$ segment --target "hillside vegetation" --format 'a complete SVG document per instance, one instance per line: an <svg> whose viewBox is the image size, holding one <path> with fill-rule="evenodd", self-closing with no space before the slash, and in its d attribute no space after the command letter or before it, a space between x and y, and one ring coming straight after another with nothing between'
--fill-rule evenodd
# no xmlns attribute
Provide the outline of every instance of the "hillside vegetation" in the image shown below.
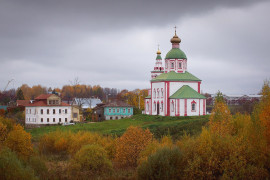
<svg viewBox="0 0 270 180"><path fill-rule="evenodd" d="M160 138L164 135L170 134L174 139L176 139L184 134L184 132L191 135L198 134L201 132L202 126L206 125L209 119L208 115L204 116L184 117L165 117L159 116L139 115L135 115L130 118L128 118L117 120L111 120L95 123L89 123L77 124L73 126L49 126L26 130L31 133L33 139L37 140L43 135L57 130L62 131L69 131L73 132L84 131L89 131L99 133L105 135L114 135L119 136L123 134L129 126L138 126L144 129L149 128L156 138Z"/></svg>

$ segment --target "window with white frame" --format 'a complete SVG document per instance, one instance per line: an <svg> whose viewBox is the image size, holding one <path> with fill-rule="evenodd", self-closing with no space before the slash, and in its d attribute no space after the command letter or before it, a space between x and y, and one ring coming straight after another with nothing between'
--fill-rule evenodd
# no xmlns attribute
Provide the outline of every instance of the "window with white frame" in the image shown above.
<svg viewBox="0 0 270 180"><path fill-rule="evenodd" d="M174 102L172 100L171 105L171 111L174 112Z"/></svg>
<svg viewBox="0 0 270 180"><path fill-rule="evenodd" d="M43 109L41 109L41 114L43 114Z"/></svg>
<svg viewBox="0 0 270 180"><path fill-rule="evenodd" d="M161 88L161 98L163 98L163 88Z"/></svg>
<svg viewBox="0 0 270 180"><path fill-rule="evenodd" d="M115 113L115 108L113 108L113 113Z"/></svg>
<svg viewBox="0 0 270 180"><path fill-rule="evenodd" d="M182 64L183 63L179 62L179 68L182 68Z"/></svg>
<svg viewBox="0 0 270 180"><path fill-rule="evenodd" d="M163 102L161 102L161 112L163 112Z"/></svg>
<svg viewBox="0 0 270 180"><path fill-rule="evenodd" d="M123 108L123 113L126 113L126 108Z"/></svg>
<svg viewBox="0 0 270 180"><path fill-rule="evenodd" d="M172 61L171 65L171 69L175 68L174 67L174 63Z"/></svg>
<svg viewBox="0 0 270 180"><path fill-rule="evenodd" d="M128 113L131 113L131 109L129 107L128 109Z"/></svg>
<svg viewBox="0 0 270 180"><path fill-rule="evenodd" d="M157 89L157 98L159 98L159 89Z"/></svg>
<svg viewBox="0 0 270 180"><path fill-rule="evenodd" d="M154 88L154 98L156 98L156 90Z"/></svg>
<svg viewBox="0 0 270 180"><path fill-rule="evenodd" d="M121 112L120 111L119 107L118 109L117 107L117 113Z"/></svg>
<svg viewBox="0 0 270 180"><path fill-rule="evenodd" d="M109 113L111 113L111 109L109 107Z"/></svg>

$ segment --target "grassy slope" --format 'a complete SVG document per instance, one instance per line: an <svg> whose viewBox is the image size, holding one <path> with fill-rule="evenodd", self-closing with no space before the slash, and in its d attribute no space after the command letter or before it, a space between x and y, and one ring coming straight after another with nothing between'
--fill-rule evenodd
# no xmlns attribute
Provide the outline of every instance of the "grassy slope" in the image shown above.
<svg viewBox="0 0 270 180"><path fill-rule="evenodd" d="M134 117L117 120L111 120L97 123L77 124L73 126L50 126L32 129L26 130L32 134L34 140L36 140L44 134L57 130L66 131L78 132L79 131L86 131L97 132L103 134L114 134L119 135L123 134L126 129L130 126L139 126L143 128L149 128L152 133L154 133L155 137L159 138L164 135L170 133L174 138L178 138L179 136L183 135L184 131L192 135L196 134L201 132L201 127L207 124L209 116L180 117L164 117L160 116L138 115L132 116Z"/></svg>

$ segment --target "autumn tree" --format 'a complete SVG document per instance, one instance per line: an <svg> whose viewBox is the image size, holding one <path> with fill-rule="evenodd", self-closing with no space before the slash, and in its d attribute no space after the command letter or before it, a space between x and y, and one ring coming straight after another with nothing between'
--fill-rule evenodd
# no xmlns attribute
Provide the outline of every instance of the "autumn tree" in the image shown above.
<svg viewBox="0 0 270 180"><path fill-rule="evenodd" d="M14 151L21 157L28 157L32 154L33 150L33 146L31 142L31 135L25 131L24 131L23 127L17 124L18 125L14 125L13 130L10 131L6 139L5 143L7 147Z"/></svg>
<svg viewBox="0 0 270 180"><path fill-rule="evenodd" d="M142 128L138 127L130 126L126 131L118 140L116 146L116 153L115 162L121 167L136 167L139 155L151 141L153 136L149 129L143 130Z"/></svg>
<svg viewBox="0 0 270 180"><path fill-rule="evenodd" d="M261 124L263 128L264 134L267 139L268 145L270 145L270 83L269 81L265 81L261 92L262 94L261 100L260 102L256 108L254 113L255 119L259 119L259 121Z"/></svg>
<svg viewBox="0 0 270 180"><path fill-rule="evenodd" d="M106 152L104 148L99 145L93 144L91 145L86 145L81 148L75 155L71 160L69 168L70 175L72 176L76 175L76 179L80 179L86 176L91 179L90 177L94 177L98 175L107 174L111 173L113 169L112 168L112 164L110 160L109 160Z"/></svg>
<svg viewBox="0 0 270 180"><path fill-rule="evenodd" d="M25 100L23 92L21 89L18 89L17 94L16 93L17 100Z"/></svg>
<svg viewBox="0 0 270 180"><path fill-rule="evenodd" d="M219 92L217 95L213 109L209 119L209 123L210 129L211 131L216 133L220 135L225 135L229 133L231 133L232 129L231 124L232 116L228 107L226 104L222 95L223 94Z"/></svg>
<svg viewBox="0 0 270 180"><path fill-rule="evenodd" d="M26 100L30 100L31 98L32 93L31 86L30 88L27 84L23 84L22 86L17 89L21 89L23 91L24 97Z"/></svg>

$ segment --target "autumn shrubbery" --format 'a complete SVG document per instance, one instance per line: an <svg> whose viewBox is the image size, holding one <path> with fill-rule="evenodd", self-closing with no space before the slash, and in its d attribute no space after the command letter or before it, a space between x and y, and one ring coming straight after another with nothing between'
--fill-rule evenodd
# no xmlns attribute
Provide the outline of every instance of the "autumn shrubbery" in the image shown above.
<svg viewBox="0 0 270 180"><path fill-rule="evenodd" d="M131 126L126 131L117 141L116 146L116 153L114 161L115 161L118 167L136 167L138 163L139 154L141 153L152 140L152 133L148 130L150 129L143 130L143 129L139 127L135 127Z"/></svg>
<svg viewBox="0 0 270 180"><path fill-rule="evenodd" d="M183 176L182 172L183 168L182 159L182 153L181 153L179 148L175 147L171 148L167 147L162 147L164 148L159 149L153 154L148 157L147 161L145 161L139 166L137 171L138 173L138 179L159 179L166 180L177 179L181 179Z"/></svg>
<svg viewBox="0 0 270 180"><path fill-rule="evenodd" d="M110 136L103 136L99 134L95 133L87 132L80 132L74 133L62 131L56 131L46 134L40 138L39 147L40 152L44 153L45 154L63 154L67 155L69 154L73 156L74 155L85 145L93 144L97 144L103 147L106 151L110 159L113 159L115 152L115 147L116 139Z"/></svg>
<svg viewBox="0 0 270 180"><path fill-rule="evenodd" d="M92 177L103 175L107 175L111 173L113 171L112 164L108 157L106 150L101 146L96 144L92 144L90 145L86 145L81 148L74 156L71 160L70 162L69 169L70 177L77 177L74 179L83 179L86 177L88 179Z"/></svg>

